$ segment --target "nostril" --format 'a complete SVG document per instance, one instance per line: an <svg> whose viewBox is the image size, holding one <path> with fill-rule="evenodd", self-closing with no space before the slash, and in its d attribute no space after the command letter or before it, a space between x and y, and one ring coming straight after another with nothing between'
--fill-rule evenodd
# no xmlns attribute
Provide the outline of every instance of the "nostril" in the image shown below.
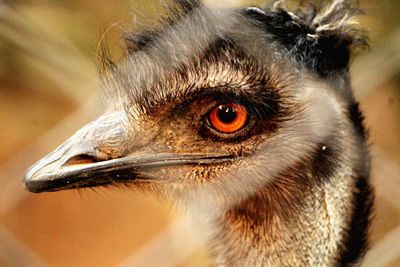
<svg viewBox="0 0 400 267"><path fill-rule="evenodd" d="M99 162L100 160L96 158L93 156L83 154L79 154L79 155L74 156L67 160L62 166L67 166L83 164L87 164Z"/></svg>

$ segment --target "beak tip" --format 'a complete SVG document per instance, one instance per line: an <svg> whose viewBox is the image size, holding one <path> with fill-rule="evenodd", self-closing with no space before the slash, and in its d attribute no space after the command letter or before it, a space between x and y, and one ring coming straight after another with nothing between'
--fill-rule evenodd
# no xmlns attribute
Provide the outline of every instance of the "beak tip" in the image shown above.
<svg viewBox="0 0 400 267"><path fill-rule="evenodd" d="M31 176L28 175L28 173L24 175L23 182L24 189L32 193L39 193L41 192L38 187L37 185L38 183L33 180Z"/></svg>
<svg viewBox="0 0 400 267"><path fill-rule="evenodd" d="M38 175L37 168L36 170L35 165L34 165L30 167L25 174L22 181L25 189L26 190L32 193L38 193L43 192L43 190L44 180L39 177L37 177Z"/></svg>
<svg viewBox="0 0 400 267"><path fill-rule="evenodd" d="M24 182L23 185L25 190L30 192L31 193L41 193L42 191L38 189L30 183L28 183Z"/></svg>

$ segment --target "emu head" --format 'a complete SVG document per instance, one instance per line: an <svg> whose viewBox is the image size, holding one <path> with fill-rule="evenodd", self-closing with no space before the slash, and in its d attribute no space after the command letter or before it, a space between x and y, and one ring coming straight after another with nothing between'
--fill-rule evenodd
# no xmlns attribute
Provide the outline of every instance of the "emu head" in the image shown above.
<svg viewBox="0 0 400 267"><path fill-rule="evenodd" d="M305 194L324 181L349 169L368 174L368 164L361 163L366 155L362 124L350 87L348 69L352 49L365 43L361 32L351 20L359 11L348 1L335 1L328 5L309 5L290 11L278 5L230 10L210 10L198 2L180 0L169 16L155 29L125 33L126 55L119 63L103 58L102 86L107 95L108 109L103 116L85 126L53 152L30 168L25 177L26 188L33 192L53 191L77 188L123 184L164 195L178 201L194 201L207 206L231 207L256 194L266 194L270 208L295 212Z"/></svg>
<svg viewBox="0 0 400 267"><path fill-rule="evenodd" d="M177 6L158 28L125 33L126 55L116 64L104 53L102 63L102 86L106 96L108 110L101 117L85 126L58 148L29 169L25 177L25 186L32 192L39 192L112 185L126 185L163 196L213 220L217 226L214 250L216 262L222 266L345 266L356 263L365 250L373 195L369 185L369 157L361 114L353 97L348 71L352 50L365 44L363 33L351 19L360 12L351 1L337 0L325 5L304 4L291 11L276 4L264 8L250 7L234 10L215 10L207 8L197 1L175 0Z"/></svg>

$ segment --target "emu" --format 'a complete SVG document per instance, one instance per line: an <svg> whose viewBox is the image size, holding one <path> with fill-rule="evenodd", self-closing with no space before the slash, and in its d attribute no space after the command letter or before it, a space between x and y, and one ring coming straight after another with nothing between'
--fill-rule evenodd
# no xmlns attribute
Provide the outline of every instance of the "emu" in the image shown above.
<svg viewBox="0 0 400 267"><path fill-rule="evenodd" d="M368 231L373 203L373 191L369 182L370 160L362 114L354 97L350 83L349 66L353 53L366 44L365 34L352 19L361 12L354 1L338 0L321 4L306 2L293 9L288 8L280 1L261 7L219 10L208 8L196 0L175 0L176 4L158 26L138 32L128 30L124 35L126 54L115 63L109 56L106 48L102 49L101 82L108 108L101 117L85 126L58 148L29 169L24 179L26 188L33 193L101 186L124 185L160 196L183 208L194 209L205 222L212 225L211 251L217 266L358 266L368 246Z"/></svg>

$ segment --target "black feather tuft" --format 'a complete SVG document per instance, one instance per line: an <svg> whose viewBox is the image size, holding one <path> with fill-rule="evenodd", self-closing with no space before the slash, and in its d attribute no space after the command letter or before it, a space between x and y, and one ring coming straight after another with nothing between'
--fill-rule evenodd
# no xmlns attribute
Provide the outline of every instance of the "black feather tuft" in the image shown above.
<svg viewBox="0 0 400 267"><path fill-rule="evenodd" d="M125 32L123 38L124 38L126 47L128 51L128 53L133 53L137 51L139 51L143 49L152 43L152 41L156 39L159 33L155 30L146 30L148 31L134 32Z"/></svg>
<svg viewBox="0 0 400 267"><path fill-rule="evenodd" d="M175 4L181 9L183 13L189 13L200 6L201 4L199 0L174 0Z"/></svg>
<svg viewBox="0 0 400 267"><path fill-rule="evenodd" d="M175 5L170 6L166 6L167 15L165 17L161 17L159 20L160 27L157 27L139 32L134 32L130 31L125 33L123 37L128 53L133 53L141 50L153 43L153 41L157 39L161 32L167 28L171 27L178 22L181 21L188 15L196 9L201 7L200 1L196 0L174 0Z"/></svg>
<svg viewBox="0 0 400 267"><path fill-rule="evenodd" d="M261 23L274 39L281 43L296 59L310 69L325 77L334 72L343 70L347 70L350 61L351 53L356 47L363 47L367 45L367 39L365 33L353 20L354 17L362 13L355 1L349 0L335 0L330 4L324 4L320 5L313 3L305 2L295 10L291 11L284 9L279 5L267 6L263 12L259 12L253 8L245 9L245 15Z"/></svg>
<svg viewBox="0 0 400 267"><path fill-rule="evenodd" d="M358 266L360 261L365 254L368 248L368 233L373 209L374 195L372 188L369 182L369 178L361 176L360 177L356 177L355 192L353 199L353 203L352 218L349 229L347 233L347 238L344 242L344 245L337 266Z"/></svg>
<svg viewBox="0 0 400 267"><path fill-rule="evenodd" d="M365 138L367 137L367 133L364 124L364 116L360 110L359 105L358 103L353 103L353 104L349 106L349 115L350 119L354 126L359 136L363 137L361 138Z"/></svg>

